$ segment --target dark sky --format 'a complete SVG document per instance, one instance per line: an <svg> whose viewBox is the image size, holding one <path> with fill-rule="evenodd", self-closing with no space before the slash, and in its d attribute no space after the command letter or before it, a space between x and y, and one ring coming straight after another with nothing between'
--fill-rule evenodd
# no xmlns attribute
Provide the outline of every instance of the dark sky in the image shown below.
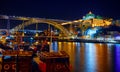
<svg viewBox="0 0 120 72"><path fill-rule="evenodd" d="M0 14L9 15L24 16L35 17L48 18L61 19L70 20L79 19L83 17L83 15L84 15L90 11L92 11L95 15L99 15L105 17L110 17L114 19L119 19L120 17L120 2L117 2L120 0L0 0Z"/></svg>

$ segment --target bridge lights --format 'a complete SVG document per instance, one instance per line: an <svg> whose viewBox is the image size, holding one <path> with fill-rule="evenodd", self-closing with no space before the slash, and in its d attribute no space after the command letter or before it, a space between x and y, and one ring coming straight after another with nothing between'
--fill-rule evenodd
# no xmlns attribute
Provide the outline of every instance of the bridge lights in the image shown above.
<svg viewBox="0 0 120 72"><path fill-rule="evenodd" d="M38 31L38 23L36 23L36 33L35 37L38 37L39 34L37 33Z"/></svg>
<svg viewBox="0 0 120 72"><path fill-rule="evenodd" d="M37 33L36 32L35 37L38 37L39 34Z"/></svg>
<svg viewBox="0 0 120 72"><path fill-rule="evenodd" d="M25 35L23 31L22 36L23 38Z"/></svg>

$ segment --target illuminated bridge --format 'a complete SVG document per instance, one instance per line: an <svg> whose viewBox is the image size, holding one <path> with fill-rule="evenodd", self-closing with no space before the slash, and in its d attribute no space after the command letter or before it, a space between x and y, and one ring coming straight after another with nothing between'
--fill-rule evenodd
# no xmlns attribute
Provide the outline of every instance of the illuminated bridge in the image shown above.
<svg viewBox="0 0 120 72"><path fill-rule="evenodd" d="M30 17L26 17L14 16L0 15L0 19L15 20L17 20L24 21L20 24L19 24L15 27L11 29L9 29L9 32L13 33L18 31L24 29L24 27L34 24L38 24L45 23L51 25L60 30L63 34L63 36L69 37L74 36L75 36L75 33L78 28L82 30L81 31L82 35L86 35L84 34L86 33L88 29L94 29L94 31L96 27L104 27L108 26L112 24L112 19L102 19L99 17L95 18L95 15L91 13L93 12L91 12L87 13L89 14L85 14L87 15L82 18L84 19L81 19L70 21L63 20L53 19L40 18ZM67 25L69 25L69 29L68 27Z"/></svg>
<svg viewBox="0 0 120 72"><path fill-rule="evenodd" d="M65 36L70 35L69 31L62 26L61 23L65 22L67 21L62 20L52 19L38 18L22 17L12 16L1 15L0 18L1 19L7 19L14 20L18 20L25 21L21 24L20 24L17 26L11 29L10 28L10 32L15 32L23 28L24 27L25 27L32 24L41 23L46 23L51 25L59 29L61 30L59 31L62 31Z"/></svg>

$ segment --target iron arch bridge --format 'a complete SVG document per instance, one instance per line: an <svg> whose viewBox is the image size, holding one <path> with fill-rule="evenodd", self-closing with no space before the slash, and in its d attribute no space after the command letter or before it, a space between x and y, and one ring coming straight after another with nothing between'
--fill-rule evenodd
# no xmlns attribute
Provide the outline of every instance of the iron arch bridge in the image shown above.
<svg viewBox="0 0 120 72"><path fill-rule="evenodd" d="M33 18L28 21L18 25L18 26L15 27L10 30L11 34L13 32L15 32L23 28L24 27L28 26L29 25L39 23L39 24L42 23L46 23L51 25L55 27L60 30L63 34L65 36L70 36L71 35L68 30L63 27L62 25L57 22L53 20L47 19L37 19Z"/></svg>
<svg viewBox="0 0 120 72"><path fill-rule="evenodd" d="M18 20L25 21L21 24L20 24L17 26L11 29L10 30L11 33L13 33L23 28L24 27L28 26L29 25L38 23L41 24L39 23L44 23L49 24L55 27L60 30L63 34L65 36L70 36L71 35L69 31L60 24L68 21L63 20L51 19L41 18L37 18L33 17L35 18L27 17L22 17L14 16L0 15L0 19L7 19L14 20Z"/></svg>

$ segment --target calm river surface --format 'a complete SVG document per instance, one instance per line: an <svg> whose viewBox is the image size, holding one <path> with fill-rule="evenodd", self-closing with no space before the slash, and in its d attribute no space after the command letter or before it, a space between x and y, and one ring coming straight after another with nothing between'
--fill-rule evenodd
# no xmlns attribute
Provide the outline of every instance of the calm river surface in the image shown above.
<svg viewBox="0 0 120 72"><path fill-rule="evenodd" d="M88 43L72 42L53 42L52 45L52 49L57 52L58 51L63 50L67 52L69 54L70 58L70 64L72 65L72 69L71 72L120 72L120 44L108 44L92 43Z"/></svg>

